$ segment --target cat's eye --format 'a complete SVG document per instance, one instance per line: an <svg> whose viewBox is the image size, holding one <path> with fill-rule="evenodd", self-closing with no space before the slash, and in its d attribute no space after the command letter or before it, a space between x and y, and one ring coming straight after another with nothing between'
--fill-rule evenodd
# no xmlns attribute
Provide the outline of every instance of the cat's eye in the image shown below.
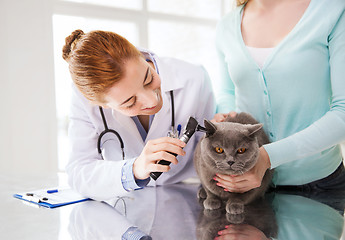
<svg viewBox="0 0 345 240"><path fill-rule="evenodd" d="M237 153L241 154L245 152L246 150L246 148L239 148L237 151Z"/></svg>
<svg viewBox="0 0 345 240"><path fill-rule="evenodd" d="M224 152L224 149L220 147L215 147L215 151L220 154Z"/></svg>

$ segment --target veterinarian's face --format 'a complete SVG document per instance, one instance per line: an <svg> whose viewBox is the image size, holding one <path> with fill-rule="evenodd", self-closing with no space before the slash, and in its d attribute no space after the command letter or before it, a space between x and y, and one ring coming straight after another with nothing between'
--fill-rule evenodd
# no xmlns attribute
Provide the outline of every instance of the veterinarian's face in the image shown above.
<svg viewBox="0 0 345 240"><path fill-rule="evenodd" d="M147 62L141 57L137 59L130 59L125 64L125 73L123 79L113 85L107 93L105 99L107 103L106 106L128 116L147 115L152 115L157 113L161 108L163 104L160 85L161 83L159 76L155 70L153 65L151 62Z"/></svg>

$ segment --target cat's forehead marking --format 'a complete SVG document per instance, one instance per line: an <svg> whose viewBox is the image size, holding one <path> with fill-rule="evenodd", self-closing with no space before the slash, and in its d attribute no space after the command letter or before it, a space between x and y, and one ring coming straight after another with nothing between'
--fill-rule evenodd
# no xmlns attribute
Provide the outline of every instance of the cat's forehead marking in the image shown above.
<svg viewBox="0 0 345 240"><path fill-rule="evenodd" d="M236 128L242 128L243 126L243 124L231 122L220 122L222 123L218 123L216 126L218 131L222 131Z"/></svg>
<svg viewBox="0 0 345 240"><path fill-rule="evenodd" d="M222 123L221 123L216 126L218 131L222 131L225 130L225 125Z"/></svg>

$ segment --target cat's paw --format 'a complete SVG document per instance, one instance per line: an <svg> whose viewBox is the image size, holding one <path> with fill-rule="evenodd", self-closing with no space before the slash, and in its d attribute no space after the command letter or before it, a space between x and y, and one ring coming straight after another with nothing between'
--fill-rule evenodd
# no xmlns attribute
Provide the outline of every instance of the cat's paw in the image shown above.
<svg viewBox="0 0 345 240"><path fill-rule="evenodd" d="M243 214L244 212L244 204L240 202L228 202L226 206L226 212L230 214L236 215L237 214Z"/></svg>
<svg viewBox="0 0 345 240"><path fill-rule="evenodd" d="M242 214L231 214L227 213L226 216L227 221L232 224L239 224L243 223L245 218L245 214L244 213Z"/></svg>
<svg viewBox="0 0 345 240"><path fill-rule="evenodd" d="M224 215L224 209L221 208L213 210L205 209L203 211L204 217L208 217L206 218L210 220L214 219L219 218Z"/></svg>
<svg viewBox="0 0 345 240"><path fill-rule="evenodd" d="M203 203L205 209L210 210L215 210L220 208L221 206L221 200L220 200L216 198L207 198Z"/></svg>
<svg viewBox="0 0 345 240"><path fill-rule="evenodd" d="M206 199L207 197L207 195L205 190L202 186L199 190L197 195L200 200Z"/></svg>

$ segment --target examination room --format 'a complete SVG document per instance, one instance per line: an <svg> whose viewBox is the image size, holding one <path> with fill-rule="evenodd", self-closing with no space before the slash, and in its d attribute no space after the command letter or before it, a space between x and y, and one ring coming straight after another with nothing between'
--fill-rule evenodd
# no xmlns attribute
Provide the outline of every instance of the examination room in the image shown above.
<svg viewBox="0 0 345 240"><path fill-rule="evenodd" d="M345 154L345 0L21 0L0 0L1 104L3 111L0 120L0 239L51 240L236 240L276 239L283 240L345 240L345 170L343 161Z"/></svg>

